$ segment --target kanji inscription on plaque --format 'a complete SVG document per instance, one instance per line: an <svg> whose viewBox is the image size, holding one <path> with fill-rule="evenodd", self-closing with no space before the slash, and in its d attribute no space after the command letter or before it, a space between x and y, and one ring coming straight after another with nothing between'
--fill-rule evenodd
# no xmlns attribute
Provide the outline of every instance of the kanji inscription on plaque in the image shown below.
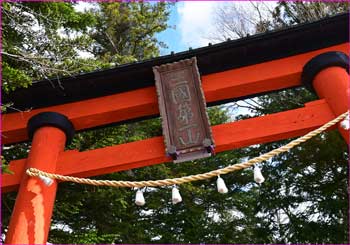
<svg viewBox="0 0 350 245"><path fill-rule="evenodd" d="M206 105L198 70L196 58L192 58L169 64L153 67L155 77L160 113L162 120L163 133L166 147L166 153L172 157L175 162L180 162L198 159L212 155L214 151L214 143L208 118L206 111Z"/></svg>

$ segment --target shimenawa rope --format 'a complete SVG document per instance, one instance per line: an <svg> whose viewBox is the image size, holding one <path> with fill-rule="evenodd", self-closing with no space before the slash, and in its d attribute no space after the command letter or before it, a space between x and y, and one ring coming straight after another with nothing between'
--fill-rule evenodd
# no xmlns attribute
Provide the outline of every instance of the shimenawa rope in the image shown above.
<svg viewBox="0 0 350 245"><path fill-rule="evenodd" d="M26 170L26 175L38 177L43 176L53 179L91 185L100 186L123 187L134 187L138 188L145 187L149 187L166 186L186 183L194 181L203 180L215 177L229 173L238 170L244 169L249 167L255 164L260 162L265 161L281 153L285 152L298 145L308 140L324 131L339 122L349 114L349 110L336 118L330 121L319 128L314 130L303 136L296 139L285 145L266 153L262 155L251 159L245 162L232 165L205 173L193 175L170 179L157 180L139 181L120 181L100 180L96 180L85 178L81 178L61 175L49 173L34 168L30 168Z"/></svg>

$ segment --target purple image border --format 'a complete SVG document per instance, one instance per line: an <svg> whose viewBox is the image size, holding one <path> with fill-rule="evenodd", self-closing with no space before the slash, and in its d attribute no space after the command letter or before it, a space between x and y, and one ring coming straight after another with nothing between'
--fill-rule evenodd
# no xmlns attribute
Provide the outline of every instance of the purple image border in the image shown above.
<svg viewBox="0 0 350 245"><path fill-rule="evenodd" d="M112 2L112 1L98 0L83 0L77 1L63 0L24 0L20 1L12 0L1 0L0 13L0 26L2 26L2 2L76 2L74 3L81 2L93 3L102 2ZM349 179L350 175L350 161L349 159L348 164L347 176L348 178L347 186L348 185L347 191L348 197L348 230L350 227L350 183ZM0 82L0 104L2 101L2 29L1 27L0 36ZM179 1L172 0L164 2L203 2L207 1L214 2L223 2L226 0L183 0ZM2 193L0 199L0 222L1 220L0 238L2 235ZM348 2L345 0L322 0L322 2ZM2 170L0 170L0 187L2 183ZM124 0L120 1L113 1L114 2L139 2L137 1L127 1ZM159 2L159 0L145 0L145 2ZM0 120L0 132L2 132L2 120ZM0 138L0 145L1 143L0 152L0 156L2 152L1 136ZM308 0L304 2L317 2L317 0ZM348 240L350 244L350 232L348 232ZM226 243L212 243L218 245L223 245ZM277 2L274 0L266 0L264 1ZM294 2L296 1L290 0L285 0L288 2ZM350 97L348 103L350 109ZM348 146L348 150L350 153L350 146ZM242 1L251 1L249 0L239 0ZM136 245L140 245L144 243L139 243ZM239 243L236 245L244 245ZM155 244L162 244L160 243L152 243ZM176 244L182 244L180 243L173 243ZM207 244L205 243L198 243L201 244ZM349 35L349 41L350 39L350 33ZM1 116L2 118L2 114L0 110ZM256 245L260 245L257 242ZM290 245L294 245L292 242ZM306 244L312 244L311 242ZM298 243L299 245L302 243ZM231 1L234 2L236 1ZM134 244L129 244L132 245Z"/></svg>

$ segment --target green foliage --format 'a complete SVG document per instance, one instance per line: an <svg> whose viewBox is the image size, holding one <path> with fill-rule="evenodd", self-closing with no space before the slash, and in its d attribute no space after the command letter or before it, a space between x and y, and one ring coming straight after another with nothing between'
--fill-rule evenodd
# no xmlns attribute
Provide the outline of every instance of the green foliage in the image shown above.
<svg viewBox="0 0 350 245"><path fill-rule="evenodd" d="M21 88L26 88L31 85L32 81L44 79L54 87L58 89L64 89L58 79L58 84L53 84L49 79L53 77L71 76L75 74L101 69L109 68L117 64L132 62L158 55L158 45L162 45L153 36L167 27L166 21L168 17L167 4L162 3L154 4L145 3L139 4L129 3L98 4L97 8L89 12L77 12L74 8L74 4L62 2L44 2L40 3L20 2L2 2L2 35L3 39L2 64L2 92L7 94ZM96 52L96 47L106 47L106 38L111 36L117 38L121 45L111 53L107 52L108 46L102 58L101 52ZM2 170L6 171L7 159L12 159L14 153L11 149L9 158L8 153L4 153L5 157ZM16 105L10 103L1 106L2 113L6 113L6 109L10 107L16 110ZM82 51L91 55L87 58L80 55ZM118 31L125 26L129 27L122 34ZM141 137L135 136L135 140ZM132 44L137 47L131 48ZM104 138L105 143L109 140ZM108 30L104 29L107 25ZM89 137L87 133L85 138Z"/></svg>
<svg viewBox="0 0 350 245"><path fill-rule="evenodd" d="M1 165L2 163L1 173L12 174L14 173L9 169L9 168L6 161L4 156L2 154L1 157Z"/></svg>
<svg viewBox="0 0 350 245"><path fill-rule="evenodd" d="M68 3L44 3L14 2L10 3L2 2L2 33L3 41L2 46L3 64L3 81L2 92L8 93L18 88L25 88L29 86L33 80L47 79L54 76L70 75L79 71L94 70L96 66L89 67L89 64L85 64L78 59L78 50L83 50L90 45L92 40L86 33L88 27L94 24L94 16L89 13L80 13L75 11L72 4Z"/></svg>
<svg viewBox="0 0 350 245"><path fill-rule="evenodd" d="M96 10L94 13L97 23L95 27L91 32L91 36L94 40L93 53L103 60L117 64L128 63L154 57L159 55L158 45L166 46L155 38L155 34L165 30L168 26L166 22L169 15L167 11L167 4L163 3L153 4L143 2L137 3L103 3L99 4L100 9Z"/></svg>
<svg viewBox="0 0 350 245"><path fill-rule="evenodd" d="M347 165L348 157L346 145L338 132L328 132L308 141L286 153L277 156L263 164L263 172L267 180L261 187L261 191L256 212L262 220L260 227L268 227L269 231L273 236L263 238L263 242L270 243L344 243L348 240L347 217ZM315 97L303 89L293 89L260 97L258 101L266 114L297 107L298 103L302 104ZM242 153L253 157L276 148L288 142L282 141L268 144L254 146L242 149Z"/></svg>
<svg viewBox="0 0 350 245"><path fill-rule="evenodd" d="M209 108L208 107L207 111L210 122L212 126L224 123L225 122L229 121L230 117L229 116L229 110L223 106L217 106Z"/></svg>
<svg viewBox="0 0 350 245"><path fill-rule="evenodd" d="M3 81L2 85L4 93L9 93L9 92L21 87L26 88L31 84L31 80L29 76L26 73L19 69L13 68L15 67L10 67L7 62L3 62L2 65L2 70L3 78L2 76Z"/></svg>
<svg viewBox="0 0 350 245"><path fill-rule="evenodd" d="M74 4L63 2L44 2L40 3L20 2L3 2L2 7L3 71L3 81L2 92L8 93L19 88L26 88L35 80L49 79L53 77L71 76L71 75L100 69L109 68L116 65L138 61L159 55L159 46L166 46L155 38L155 34L165 30L168 26L166 22L169 15L168 8L169 4L163 3L152 4L148 3L99 3L93 10L86 12L77 12L74 8ZM81 56L81 51L90 56L87 57Z"/></svg>
<svg viewBox="0 0 350 245"><path fill-rule="evenodd" d="M274 10L272 16L273 18L274 28L286 27L291 25L298 24L315 21L319 19L340 13L349 11L349 2L347 1L321 2L323 1L312 1L308 2L304 1L294 1L296 2L288 1L280 1L277 6Z"/></svg>

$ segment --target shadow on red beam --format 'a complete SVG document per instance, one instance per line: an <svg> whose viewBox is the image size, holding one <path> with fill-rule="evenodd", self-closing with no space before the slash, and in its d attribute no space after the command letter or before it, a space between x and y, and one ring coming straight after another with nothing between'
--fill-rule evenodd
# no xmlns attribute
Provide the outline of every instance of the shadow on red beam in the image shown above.
<svg viewBox="0 0 350 245"><path fill-rule="evenodd" d="M308 103L302 108L287 111L268 115L215 126L212 127L213 134L216 145L216 152L220 152L250 145L275 141L303 135L331 120L334 116L325 100L321 99ZM163 137L155 137L149 139L82 152L74 150L64 152L59 156L56 173L81 177L87 177L100 175L125 170L169 162L172 160L165 156ZM17 189L24 170L25 159L12 161L9 168L15 173L14 175L2 174L2 192L13 191Z"/></svg>
<svg viewBox="0 0 350 245"><path fill-rule="evenodd" d="M51 111L58 112L67 116L72 122L76 130L81 130L137 118L145 117L158 114L158 105L155 87L150 87L127 92L71 103L39 109L36 109L29 112L4 114L2 117L2 140L3 144L9 144L24 141L28 139L26 125L30 117L40 112L47 111ZM348 43L327 48L258 64L239 68L213 74L202 76L202 84L207 103L226 100L298 86L300 85L300 78L303 67L310 59L318 54L329 51L340 51L348 53Z"/></svg>

